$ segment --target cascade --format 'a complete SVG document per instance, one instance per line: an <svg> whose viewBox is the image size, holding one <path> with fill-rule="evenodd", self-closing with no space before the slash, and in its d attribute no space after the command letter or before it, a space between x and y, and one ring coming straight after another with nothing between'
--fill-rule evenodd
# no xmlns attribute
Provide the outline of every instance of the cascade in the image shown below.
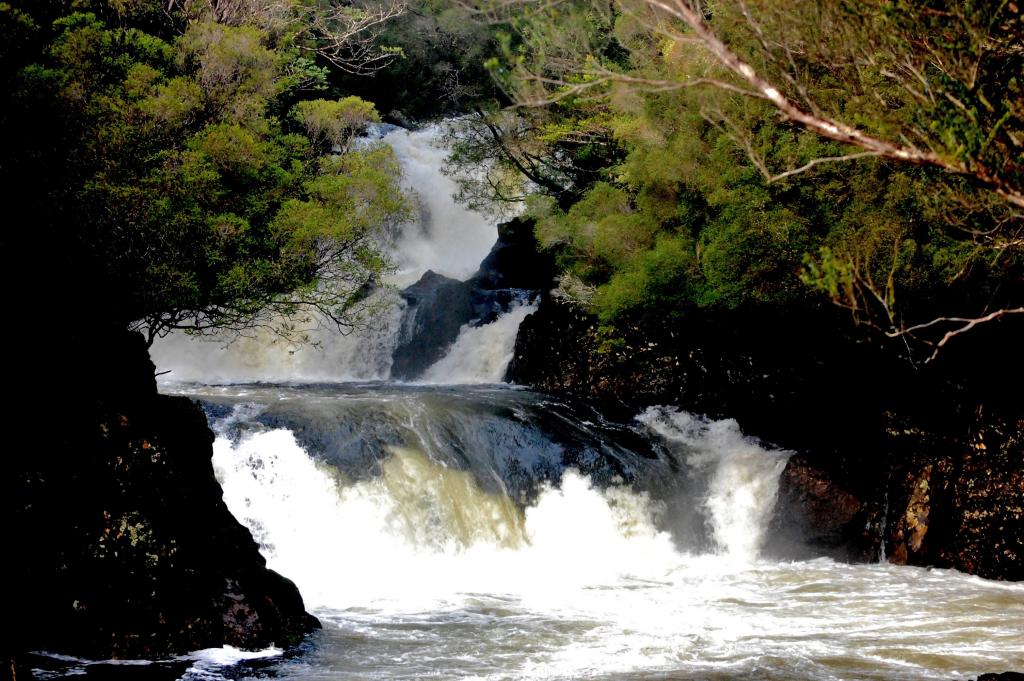
<svg viewBox="0 0 1024 681"><path fill-rule="evenodd" d="M685 563L687 554L663 522L663 503L653 495L670 490L675 462L703 474L710 462L715 471L704 502L706 519L730 556L754 560L773 501L782 458L743 438L732 422L709 422L672 409L645 413L639 420L667 444L684 437L692 451L676 462L674 452L636 451L595 413L586 414L585 425L568 425L580 415L528 391L494 392L467 406L428 389L403 394L384 388L350 389L340 395L325 388L315 395L248 388L243 401L212 399L211 413L217 436L213 460L230 508L252 531L273 568L294 578L306 598L319 607L344 608L401 597L402 607L441 607L467 587L489 592L548 590L554 581L563 588L583 588L629 578L658 579ZM411 593L405 592L410 564L420 572ZM564 418L563 426L546 419L552 412ZM344 432L331 432L331 423L345 424ZM734 483L744 488L730 491L723 488Z"/></svg>
<svg viewBox="0 0 1024 681"><path fill-rule="evenodd" d="M824 558L801 562L765 560L759 551L774 540L769 520L786 456L744 435L733 420L714 421L663 406L647 410L629 426L608 422L595 412L518 388L379 384L375 385L194 387L215 428L214 463L229 508L251 529L271 567L291 577L326 628L312 651L276 667L282 678L306 678L326 670L366 678L596 679L872 678L963 679L1024 663L1017 624L1024 615L1024 586L987 581L949 571L876 565L847 565ZM700 522L680 529L676 507L689 507Z"/></svg>
<svg viewBox="0 0 1024 681"><path fill-rule="evenodd" d="M478 383L497 383L503 381L505 370L512 358L516 334L519 326L526 316L536 310L536 305L518 303L514 305L509 311L490 322L479 326L468 324L463 325L456 340L447 354L429 368L419 379L424 382L459 384Z"/></svg>
<svg viewBox="0 0 1024 681"><path fill-rule="evenodd" d="M766 540L766 531L777 496L780 476L790 453L766 449L754 439L744 436L734 419L714 421L677 410L655 407L647 410L636 419L670 442L681 446L692 477L703 478L702 502L717 550L734 558L755 559Z"/></svg>
<svg viewBox="0 0 1024 681"><path fill-rule="evenodd" d="M395 149L418 204L418 219L393 236L396 300L373 326L345 337L321 328L311 332L315 345L291 346L269 337L244 338L225 348L176 334L161 340L152 349L159 370L173 370L162 387L201 400L216 435L212 460L228 507L252 533L270 567L291 578L326 628L301 653L264 668L220 670L206 653L184 679L296 678L609 679L965 679L987 672L1024 667L1018 622L1024 620L1024 586L989 582L949 571L839 563L829 559L782 561L775 508L781 473L790 454L744 435L736 421L710 419L668 407L650 407L629 423L610 421L589 407L501 384L519 325L535 307L534 291L551 278L539 267L510 277L502 267L522 260L524 252L486 221L451 202L454 186L439 170L443 155L436 127L414 132L382 126L375 132Z"/></svg>
<svg viewBox="0 0 1024 681"><path fill-rule="evenodd" d="M199 339L179 331L155 342L150 353L163 377L163 383L322 382L386 380L392 376L393 357L400 344L412 345L421 353L423 341L415 334L430 331L416 328L417 309L404 296L385 289L374 295L382 298L383 313L375 316L367 326L344 336L331 326L310 322L306 342L291 342L268 331L255 330L251 336ZM371 131L393 148L402 166L404 186L416 206L416 219L401 227L389 251L397 269L387 283L399 290L409 287L429 272L455 283L466 281L475 273L497 239L497 228L489 219L457 204L452 198L456 184L441 172L445 151L438 143L443 131L437 126L414 131L381 125ZM471 366L455 360L433 371L431 381L501 382L514 337L520 321L531 309L518 304L529 298L524 292L514 292L506 299L470 305L460 321L470 338L462 341L461 349L475 337L494 341L507 350ZM439 338L439 363L454 339ZM472 332L476 320L489 322L478 335ZM484 319L500 315L501 320ZM438 304L449 304L444 298Z"/></svg>

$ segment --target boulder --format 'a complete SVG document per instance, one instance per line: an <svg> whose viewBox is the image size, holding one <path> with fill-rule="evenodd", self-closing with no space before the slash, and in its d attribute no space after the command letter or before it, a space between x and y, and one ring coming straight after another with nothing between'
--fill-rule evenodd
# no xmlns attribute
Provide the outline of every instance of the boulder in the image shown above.
<svg viewBox="0 0 1024 681"><path fill-rule="evenodd" d="M448 348L456 339L462 326L475 318L476 312L473 302L473 290L468 284L428 270L420 280L403 290L401 294L407 305L401 328L399 342L392 354L391 378L399 380L411 380L421 375L425 370L444 356Z"/></svg>
<svg viewBox="0 0 1024 681"><path fill-rule="evenodd" d="M514 305L531 299L536 292L550 288L555 274L554 260L550 255L539 253L532 222L516 219L499 225L499 237L477 272L468 281L459 281L428 270L418 281L402 291L401 295L406 304L399 340L392 354L391 379L414 380L445 355L466 324L477 326L490 323Z"/></svg>
<svg viewBox="0 0 1024 681"><path fill-rule="evenodd" d="M102 338L82 339L65 353L71 367L83 362L82 376L110 382L92 383L87 380L43 403L36 397L34 418L23 424L30 436L5 457L3 512L11 527L4 537L18 559L8 562L4 613L14 627L4 646L14 651L40 649L94 659L123 658L160 658L202 648L230 645L247 649L294 645L320 624L307 611L293 582L267 568L251 535L227 510L211 462L213 436L199 407L189 399L158 395L145 345L137 335L111 332Z"/></svg>

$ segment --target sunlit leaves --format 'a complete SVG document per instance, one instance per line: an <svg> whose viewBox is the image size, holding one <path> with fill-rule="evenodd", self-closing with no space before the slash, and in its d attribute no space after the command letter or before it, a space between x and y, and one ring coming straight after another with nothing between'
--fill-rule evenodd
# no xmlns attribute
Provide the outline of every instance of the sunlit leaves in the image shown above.
<svg viewBox="0 0 1024 681"><path fill-rule="evenodd" d="M119 324L142 323L155 335L173 327L244 330L279 314L312 309L327 313L339 326L349 324L365 289L387 265L380 253L381 233L406 214L397 164L390 152L376 147L323 157L333 143L348 145L376 115L371 105L355 98L296 107L310 115L296 119L284 115L323 74L279 34L271 35L261 22L222 23L209 13L188 14L182 31L147 32L160 23L131 2L117 2L114 15L99 1L92 12L73 13L58 19L48 42L41 43L32 63L18 68L7 114L21 117L30 135L5 153L2 168L28 161L34 219L49 230L68 270L56 274L76 279L81 295L104 296L103 313ZM36 123L35 118L50 121L49 130ZM144 17L146 30L131 24Z"/></svg>
<svg viewBox="0 0 1024 681"><path fill-rule="evenodd" d="M340 150L347 148L351 139L356 135L364 132L368 124L381 121L373 104L352 95L336 101L321 99L303 101L295 106L291 115L305 128L313 149L320 149L336 147Z"/></svg>

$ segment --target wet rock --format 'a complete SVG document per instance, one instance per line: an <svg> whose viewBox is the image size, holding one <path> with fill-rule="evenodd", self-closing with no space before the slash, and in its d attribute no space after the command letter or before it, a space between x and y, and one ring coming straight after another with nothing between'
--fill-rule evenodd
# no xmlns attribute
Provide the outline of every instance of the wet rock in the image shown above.
<svg viewBox="0 0 1024 681"><path fill-rule="evenodd" d="M479 325L490 323L515 304L529 300L535 292L550 288L555 272L553 259L548 255L539 253L531 222L516 219L499 225L499 238L477 272L468 281L459 281L431 271L426 272L418 281L400 293L407 304L399 341L392 355L391 377L400 380L414 380L445 355L466 324Z"/></svg>
<svg viewBox="0 0 1024 681"><path fill-rule="evenodd" d="M137 335L111 333L100 339L84 340L68 352L69 366L92 361L84 376L112 377L112 381L76 384L48 403L39 402L33 420L35 437L23 444L16 457L6 457L6 492L0 502L12 528L4 540L17 551L18 560L10 561L4 613L18 624L15 640L4 642L14 649L41 649L91 658L156 658L202 648L229 645L250 649L294 644L319 623L306 612L295 584L267 568L250 533L227 510L211 464L213 438L202 411L189 399L157 395L147 351Z"/></svg>
<svg viewBox="0 0 1024 681"><path fill-rule="evenodd" d="M534 225L533 221L516 218L498 226L498 240L490 252L482 262L478 271L471 280L475 288L483 290L508 289L519 289L540 291L551 288L557 271L553 257L539 250L539 246L533 231Z"/></svg>
<svg viewBox="0 0 1024 681"><path fill-rule="evenodd" d="M443 357L447 349L457 338L461 327L475 317L472 289L463 282L429 271L416 282L401 293L407 305L399 342L392 354L391 378L402 380L412 380L419 376L429 367Z"/></svg>
<svg viewBox="0 0 1024 681"><path fill-rule="evenodd" d="M831 474L809 461L806 456L798 454L790 458L780 480L780 490L775 512L775 531L789 541L785 549L791 554L804 544L810 548L806 555L829 555L838 559L865 562L877 560L881 548L880 533L882 518L881 509L848 489Z"/></svg>
<svg viewBox="0 0 1024 681"><path fill-rule="evenodd" d="M1024 324L986 329L964 338L932 365L914 366L885 345L873 345L846 331L849 322L824 309L762 309L693 313L682 321L648 318L619 324L612 343L587 312L551 296L522 323L507 379L559 395L586 400L626 421L651 404L671 405L716 418L735 417L746 433L798 453L783 472L773 526L794 555L821 554L856 560L876 560L883 541L892 562L954 568L993 579L1023 579L1024 405L1016 388L1024 383L1024 365L1016 359L1024 337Z"/></svg>

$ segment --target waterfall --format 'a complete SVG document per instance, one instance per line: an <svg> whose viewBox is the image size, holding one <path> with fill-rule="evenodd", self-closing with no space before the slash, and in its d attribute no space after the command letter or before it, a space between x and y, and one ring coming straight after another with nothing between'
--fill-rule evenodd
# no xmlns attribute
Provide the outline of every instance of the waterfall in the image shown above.
<svg viewBox="0 0 1024 681"><path fill-rule="evenodd" d="M305 342L289 342L268 331L255 331L251 337L202 339L177 332L155 342L150 354L167 383L322 382L387 380L390 376L392 357L401 337L407 304L391 291L376 294L383 297L383 310L365 327L345 336L329 325L313 325ZM438 125L413 132L384 125L375 132L394 149L403 169L403 185L416 204L418 219L402 226L390 250L397 270L388 283L398 288L407 287L429 270L462 282L472 276L497 239L497 227L485 217L464 208L451 198L458 188L441 170L446 150L439 143L444 130ZM442 358L426 380L474 383L501 382L519 323L528 312L528 307L508 311L490 324L465 329L453 348L455 356Z"/></svg>
<svg viewBox="0 0 1024 681"><path fill-rule="evenodd" d="M743 435L733 420L714 421L666 407L650 408L628 425L607 420L586 405L507 386L374 383L368 384L185 386L202 401L216 435L212 460L229 509L253 533L270 567L293 579L325 629L300 653L263 666L220 673L197 664L185 678L421 678L538 679L786 678L807 681L862 678L964 679L1022 665L1019 622L1024 613L1024 587L942 570L816 560L767 560L757 554L773 537L769 521L786 455ZM694 523L679 523L681 506L692 510ZM486 325L463 328L464 341Z"/></svg>
<svg viewBox="0 0 1024 681"><path fill-rule="evenodd" d="M516 592L549 588L553 580L577 589L627 576L652 580L693 559L679 547L663 517L664 505L652 495L675 477L668 462L627 450L609 456L620 435L571 423L565 406L521 390L477 395L471 403L423 388L396 401L379 387L368 393L351 388L342 397L321 391L305 407L296 393L277 393L280 405L236 404L228 415L215 419L214 463L230 509L252 531L272 567L294 579L307 599L317 606L342 608L383 599L432 608L459 591ZM706 477L700 500L722 554L730 560L754 558L764 536L785 454L764 449L740 434L733 421L713 422L659 407L639 416L652 438L684 444L685 464ZM590 469L586 474L567 462L565 443L590 443L575 459ZM409 565L417 565L417 577L410 583ZM260 395L246 390L247 400Z"/></svg>
<svg viewBox="0 0 1024 681"><path fill-rule="evenodd" d="M517 331L524 318L537 309L536 305L516 304L507 312L488 324L477 326L470 324L464 325L448 354L428 369L419 380L428 383L456 384L493 383L501 382L512 358Z"/></svg>
<svg viewBox="0 0 1024 681"><path fill-rule="evenodd" d="M404 229L396 240L395 259L398 270L393 283L402 288L414 282L428 269L457 280L466 280L475 272L497 238L497 228L491 220L458 204L453 198L457 191L455 182L441 172L447 151L440 143L444 131L442 126L433 126L415 131L393 129L383 138L395 151L401 162L405 186L413 195L419 210L419 219Z"/></svg>
<svg viewBox="0 0 1024 681"><path fill-rule="evenodd" d="M167 382L200 382L209 384L255 382L314 382L382 380L388 378L392 355L403 314L403 304L397 299L387 306L365 327L345 336L331 326L317 325L310 329L306 341L290 341L265 330L257 330L250 336L197 338L178 331L156 341L151 348L151 356L159 371L170 371L162 379Z"/></svg>
<svg viewBox="0 0 1024 681"><path fill-rule="evenodd" d="M665 407L651 407L637 419L670 443L678 446L691 474L703 480L702 504L716 547L722 553L738 560L751 560L757 557L766 540L766 530L777 498L780 476L791 453L767 449L753 439L743 435L736 421L731 419L715 421Z"/></svg>
<svg viewBox="0 0 1024 681"><path fill-rule="evenodd" d="M331 678L615 679L718 678L828 679L891 678L943 680L1024 667L1018 622L1024 619L1024 588L942 570L762 558L787 456L743 434L734 420L716 421L667 407L651 407L629 423L612 422L581 401L566 402L514 386L497 386L513 353L515 335L544 279L508 280L495 262L515 260L500 242L473 274L496 238L493 226L450 201L454 186L441 173L437 128L411 132L381 127L380 134L397 150L421 217L394 236L395 288L406 287L372 326L348 336L314 328L310 344L290 345L268 335L242 339L226 348L177 334L156 343L152 355L160 370L172 369L173 391L200 399L214 430L213 463L227 506L257 541L270 567L293 580L325 628L298 651L216 649L169 661L191 664L182 679ZM68 675L91 675L88 661L69 670Z"/></svg>
<svg viewBox="0 0 1024 681"><path fill-rule="evenodd" d="M233 441L221 426L214 447L214 464L229 508L252 532L272 568L294 579L309 606L333 608L365 607L385 602L398 609L443 608L456 594L473 591L538 595L560 586L601 584L625 574L655 578L680 559L669 535L656 527L657 506L645 493L620 485L601 489L573 468L562 471L556 484L538 481L539 490L534 500L521 507L503 491L485 489L475 475L434 459L417 444L388 446L377 475L355 479L310 454L287 428L248 433Z"/></svg>

